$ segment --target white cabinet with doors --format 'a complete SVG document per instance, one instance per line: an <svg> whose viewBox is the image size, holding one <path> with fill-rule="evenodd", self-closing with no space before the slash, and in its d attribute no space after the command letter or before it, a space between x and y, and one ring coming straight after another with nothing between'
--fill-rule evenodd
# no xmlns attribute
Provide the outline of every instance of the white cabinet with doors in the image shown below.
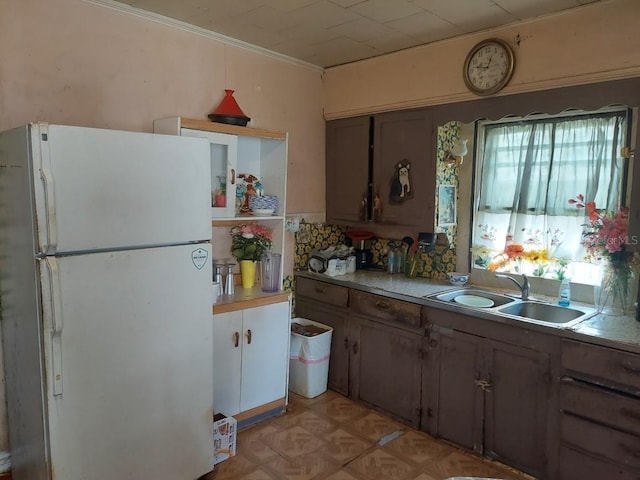
<svg viewBox="0 0 640 480"><path fill-rule="evenodd" d="M236 190L242 181L241 176L249 174L255 176L259 180L265 195L276 195L279 200L279 206L273 216L282 218L285 213L286 174L287 158L287 134L283 132L249 127L243 127L199 120L188 119L180 117L170 117L154 121L154 132L157 133L206 138L211 141L211 153L212 219L230 219L247 216L247 214L240 213L236 207ZM225 186L224 200L216 201L216 194L220 189L222 182Z"/></svg>
<svg viewBox="0 0 640 480"><path fill-rule="evenodd" d="M289 295L282 293L277 295L249 303L257 306L235 309L233 304L218 305L214 306L213 328L214 368L214 411L235 417L241 426L252 422L257 417L283 412L286 403L288 384L289 348L290 334L290 308Z"/></svg>

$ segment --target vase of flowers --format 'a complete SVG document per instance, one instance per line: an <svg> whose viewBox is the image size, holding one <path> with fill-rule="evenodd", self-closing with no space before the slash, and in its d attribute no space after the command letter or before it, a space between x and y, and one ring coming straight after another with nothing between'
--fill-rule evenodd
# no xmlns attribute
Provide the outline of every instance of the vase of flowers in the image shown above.
<svg viewBox="0 0 640 480"><path fill-rule="evenodd" d="M230 233L232 237L231 253L238 261L240 268L243 288L251 288L255 285L256 267L256 262L261 259L262 254L270 250L272 247L273 238L271 229L259 224L245 224L232 227Z"/></svg>
<svg viewBox="0 0 640 480"><path fill-rule="evenodd" d="M585 208L589 219L583 232L583 243L591 260L599 266L599 274L594 287L594 305L598 311L612 315L621 315L632 314L637 292L637 260L632 252L627 250L628 238L628 209L620 206L616 212L597 211L595 202L585 202L583 195L579 195L574 199L570 199L569 203L574 205L578 208Z"/></svg>

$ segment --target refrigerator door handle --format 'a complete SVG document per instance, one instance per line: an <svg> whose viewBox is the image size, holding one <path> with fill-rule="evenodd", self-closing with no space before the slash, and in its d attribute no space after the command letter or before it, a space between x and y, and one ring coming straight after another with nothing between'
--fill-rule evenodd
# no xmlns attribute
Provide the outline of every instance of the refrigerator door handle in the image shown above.
<svg viewBox="0 0 640 480"><path fill-rule="evenodd" d="M61 300L61 292L59 278L58 262L55 257L44 257L49 279L49 290L51 323L52 327L51 332L51 346L52 350L51 355L52 360L53 384L53 395L57 396L62 394L62 341L63 319Z"/></svg>
<svg viewBox="0 0 640 480"><path fill-rule="evenodd" d="M45 254L55 254L57 245L56 209L54 181L51 169L51 158L48 151L48 145L42 145L48 138L48 131L43 131L42 126L40 131L42 141L40 142L41 152L40 176L44 187L44 196L47 221L46 220L47 243L45 250Z"/></svg>

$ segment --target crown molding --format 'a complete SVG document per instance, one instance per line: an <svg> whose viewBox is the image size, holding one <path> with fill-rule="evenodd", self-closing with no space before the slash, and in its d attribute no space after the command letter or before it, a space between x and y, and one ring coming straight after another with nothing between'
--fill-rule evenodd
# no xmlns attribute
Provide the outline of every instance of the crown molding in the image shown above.
<svg viewBox="0 0 640 480"><path fill-rule="evenodd" d="M124 3L113 0L82 0L84 2L112 9L123 13L132 15L167 26L205 37L225 44L230 46L239 48L280 61L318 72L324 72L324 68L286 55L275 52L271 50L230 37L165 16L152 12L140 9Z"/></svg>

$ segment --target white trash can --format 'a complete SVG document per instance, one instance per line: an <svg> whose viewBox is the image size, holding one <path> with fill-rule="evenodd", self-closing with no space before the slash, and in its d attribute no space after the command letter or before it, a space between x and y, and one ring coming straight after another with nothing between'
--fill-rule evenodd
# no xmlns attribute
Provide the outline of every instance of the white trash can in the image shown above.
<svg viewBox="0 0 640 480"><path fill-rule="evenodd" d="M328 326L303 318L294 318L292 322L292 327L290 346L289 373L289 390L307 398L313 398L327 391L328 374L331 344L332 328Z"/></svg>

